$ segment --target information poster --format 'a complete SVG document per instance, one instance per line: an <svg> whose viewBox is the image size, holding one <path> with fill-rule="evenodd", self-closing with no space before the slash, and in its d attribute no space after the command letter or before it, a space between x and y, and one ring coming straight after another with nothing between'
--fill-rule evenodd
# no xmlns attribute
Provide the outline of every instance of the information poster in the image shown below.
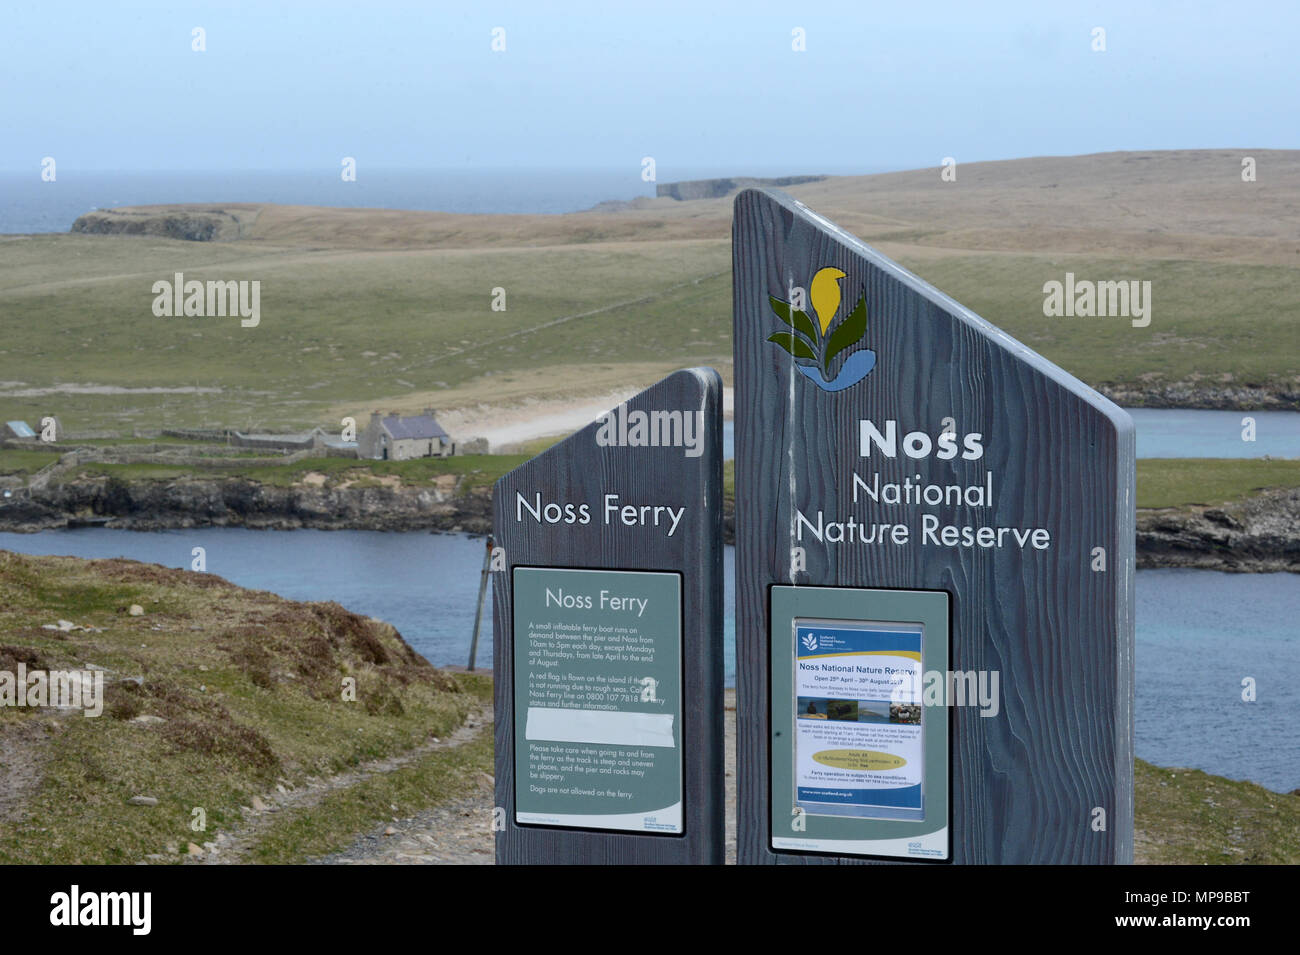
<svg viewBox="0 0 1300 955"><path fill-rule="evenodd" d="M677 573L533 568L514 569L515 804L517 824L668 833L682 833L681 682L681 580Z"/></svg>
<svg viewBox="0 0 1300 955"><path fill-rule="evenodd" d="M795 764L796 804L807 813L881 819L923 819L924 754L921 703L923 629L920 625L795 621Z"/></svg>
<svg viewBox="0 0 1300 955"><path fill-rule="evenodd" d="M779 585L771 588L770 657L771 848L778 851L902 858L941 862L950 858L949 714L943 706L927 705L926 687L949 667L949 598L945 592Z"/></svg>

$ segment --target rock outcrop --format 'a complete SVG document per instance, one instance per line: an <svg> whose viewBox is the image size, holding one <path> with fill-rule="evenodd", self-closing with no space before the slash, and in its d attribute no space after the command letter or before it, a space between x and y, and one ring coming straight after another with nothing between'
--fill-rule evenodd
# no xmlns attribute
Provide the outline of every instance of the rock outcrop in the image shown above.
<svg viewBox="0 0 1300 955"><path fill-rule="evenodd" d="M693 180L658 184L656 188L656 197L666 197L682 201L724 197L741 189L762 186L783 187L821 181L828 177L820 175L809 175L772 178L756 178L742 177Z"/></svg>
<svg viewBox="0 0 1300 955"><path fill-rule="evenodd" d="M1097 390L1121 407L1172 408L1255 411L1262 410L1283 410L1300 411L1300 382L1291 387L1285 384L1259 385L1212 384L1205 382L1175 382L1159 384L1098 385Z"/></svg>
<svg viewBox="0 0 1300 955"><path fill-rule="evenodd" d="M70 230L75 233L110 235L145 235L192 241L214 241L233 240L241 237L241 217L238 210L216 207L206 209L155 207L138 207L116 210L104 210L87 213L76 220Z"/></svg>
<svg viewBox="0 0 1300 955"><path fill-rule="evenodd" d="M1282 571L1300 572L1300 489L1282 489L1264 492L1243 502L1221 507L1188 507L1138 511L1137 532L1138 566L1143 568L1176 567L1259 572Z"/></svg>
<svg viewBox="0 0 1300 955"><path fill-rule="evenodd" d="M127 482L110 478L77 480L17 494L0 502L0 527L10 530L34 531L92 522L115 528L147 530L201 526L240 526L262 529L294 529L455 530L477 533L488 533L491 523L490 494L483 488L460 494L435 487L324 487L305 485L278 487L238 478Z"/></svg>

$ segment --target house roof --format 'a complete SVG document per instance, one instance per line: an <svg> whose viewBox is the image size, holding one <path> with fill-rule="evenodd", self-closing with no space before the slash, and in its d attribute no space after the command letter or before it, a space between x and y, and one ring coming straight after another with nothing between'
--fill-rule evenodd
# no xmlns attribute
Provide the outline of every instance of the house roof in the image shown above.
<svg viewBox="0 0 1300 955"><path fill-rule="evenodd" d="M384 429L394 440L407 439L417 439L448 438L449 436L433 417L428 415L420 415L407 417L393 416L384 417L381 422Z"/></svg>
<svg viewBox="0 0 1300 955"><path fill-rule="evenodd" d="M19 420L14 420L6 422L7 427L16 435L20 437L35 437L35 433L32 429L26 422Z"/></svg>

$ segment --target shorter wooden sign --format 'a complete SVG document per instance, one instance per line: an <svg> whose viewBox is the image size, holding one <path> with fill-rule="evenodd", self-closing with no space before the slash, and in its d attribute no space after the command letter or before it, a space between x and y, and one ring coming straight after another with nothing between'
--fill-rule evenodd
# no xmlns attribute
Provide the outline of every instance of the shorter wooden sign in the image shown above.
<svg viewBox="0 0 1300 955"><path fill-rule="evenodd" d="M722 863L723 855L721 381L711 369L691 369L671 375L499 480L494 491L494 649L498 863Z"/></svg>

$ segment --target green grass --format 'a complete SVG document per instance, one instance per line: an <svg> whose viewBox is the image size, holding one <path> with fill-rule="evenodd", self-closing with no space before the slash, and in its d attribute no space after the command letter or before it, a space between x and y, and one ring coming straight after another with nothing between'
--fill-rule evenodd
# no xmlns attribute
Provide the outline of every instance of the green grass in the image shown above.
<svg viewBox="0 0 1300 955"><path fill-rule="evenodd" d="M205 809L209 834L240 820L239 807L283 780L293 784L408 750L433 735L451 733L478 704L478 695L421 661L389 626L353 615L334 604L296 604L264 592L242 590L210 576L124 561L21 556L0 551L0 669L11 670L22 660L32 669L75 669L92 663L108 670L104 715L94 718L16 707L0 707L0 730L20 753L5 769L16 780L20 762L34 769L19 808L0 828L0 863L129 863L172 846L211 839L189 829L194 807ZM65 633L40 629L60 618L103 629ZM140 808L126 803L132 795L153 795L160 805ZM356 702L343 700L344 677L356 680ZM147 726L128 721L139 714L160 716L165 723ZM124 611L136 602L147 612L134 618Z"/></svg>
<svg viewBox="0 0 1300 955"><path fill-rule="evenodd" d="M249 259L249 248L233 243L198 243L149 237L112 237L123 241L101 242L102 237L68 233L48 233L14 238L6 237L3 247L4 266L0 270L0 292L11 292L21 289L33 294L73 283L84 285L97 283L108 277L138 274L143 263L149 270L184 271L205 264L219 265ZM69 261L77 262L75 270L68 270Z"/></svg>
<svg viewBox="0 0 1300 955"><path fill-rule="evenodd" d="M66 425L78 428L210 424L278 429L325 423L324 410L355 401L358 414L383 397L461 385L472 380L544 367L655 362L668 367L730 361L731 347L729 252L726 241L620 247L295 253L244 243L205 243L55 234L8 241L0 295L13 335L25 345L0 345L0 377L48 385L71 381L123 387L218 387L216 394L62 394L57 403ZM1229 378L1240 385L1295 381L1294 355L1300 343L1300 273L1287 267L1183 260L1122 260L1063 254L983 254L955 251L941 259L902 257L904 265L1077 376L1094 384ZM249 330L230 319L155 318L150 283L177 270L192 278L256 278L262 281L262 324ZM1042 314L1043 284L1069 271L1081 277L1151 280L1154 318L1148 328L1134 329L1126 319L1047 318ZM32 418L49 411L48 398L8 399L12 415ZM507 311L490 311L490 289L507 289Z"/></svg>
<svg viewBox="0 0 1300 955"><path fill-rule="evenodd" d="M78 466L77 473L82 474L115 476L124 481L170 481L190 477L215 476L215 470L146 463L128 463L120 464L100 462L89 462Z"/></svg>
<svg viewBox="0 0 1300 955"><path fill-rule="evenodd" d="M199 453L208 448L226 448L226 444L215 444L210 440L167 436L161 435L157 437L137 437L124 435L110 438L64 440L65 445L100 447L126 447L146 445L171 445L190 446Z"/></svg>
<svg viewBox="0 0 1300 955"><path fill-rule="evenodd" d="M1270 791L1252 783L1225 779L1196 770L1160 768L1138 759L1135 764L1135 818L1138 835L1136 849L1137 861L1150 864L1300 864L1300 797Z"/></svg>
<svg viewBox="0 0 1300 955"><path fill-rule="evenodd" d="M294 253L248 244L201 243L57 234L7 242L0 292L11 344L0 343L0 378L47 384L70 382L121 387L219 388L212 394L61 394L57 406L65 426L74 429L214 425L280 429L327 423L323 411L351 401L362 415L380 398L464 383L484 375L597 360L616 363L651 360L678 366L730 357L729 250L727 243L499 250L406 250L390 253ZM195 279L235 278L261 280L261 325L242 329L237 318L155 318L151 283L178 270ZM49 398L7 398L12 417L48 414ZM490 310L492 288L507 289L507 311ZM568 317L645 297L649 300L569 321Z"/></svg>
<svg viewBox="0 0 1300 955"><path fill-rule="evenodd" d="M1145 378L1170 382L1200 378L1211 384L1224 374L1240 385L1296 381L1295 355L1300 352L1300 271L1289 267L1185 260L1120 260L1058 253L1042 255L954 254L941 260L926 259L900 262L973 311L1089 384L1139 383ZM1105 280L1134 279L1151 282L1152 316L1149 326L1135 329L1126 318L1050 318L1043 315L1044 282L1063 279L1067 270L1080 279Z"/></svg>
<svg viewBox="0 0 1300 955"><path fill-rule="evenodd" d="M396 815L409 815L474 790L481 775L494 773L494 751L492 726L484 726L473 740L454 747L434 751L393 772L374 775L352 786L331 793L314 806L278 813L269 828L260 835L250 854L252 861L271 864L292 864L347 849L358 835ZM491 698L492 688L490 679L466 677L476 681L470 689L483 701Z"/></svg>
<svg viewBox="0 0 1300 955"><path fill-rule="evenodd" d="M1224 459L1140 459L1137 463L1137 503L1139 508L1158 508L1191 505L1216 505L1243 500L1267 488L1300 488L1300 460Z"/></svg>
<svg viewBox="0 0 1300 955"><path fill-rule="evenodd" d="M29 475L58 460L61 452L51 451L16 449L0 449L0 474L9 475Z"/></svg>

